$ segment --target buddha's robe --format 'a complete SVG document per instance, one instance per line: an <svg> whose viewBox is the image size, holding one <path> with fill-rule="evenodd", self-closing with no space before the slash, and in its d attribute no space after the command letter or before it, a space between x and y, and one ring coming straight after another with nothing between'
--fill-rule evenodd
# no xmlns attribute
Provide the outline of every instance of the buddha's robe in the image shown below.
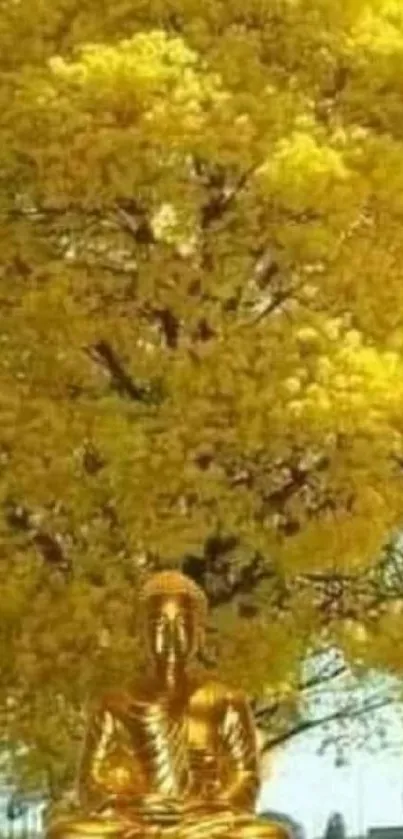
<svg viewBox="0 0 403 839"><path fill-rule="evenodd" d="M244 695L216 682L199 685L190 686L183 692L170 696L141 692L137 694L119 693L107 695L97 706L90 717L79 774L79 807L75 813L54 818L49 827L47 839L77 839L88 836L98 839L109 836L118 839L223 839L287 839L288 833L283 826L260 821L253 813L259 784L256 738L252 717Z"/></svg>

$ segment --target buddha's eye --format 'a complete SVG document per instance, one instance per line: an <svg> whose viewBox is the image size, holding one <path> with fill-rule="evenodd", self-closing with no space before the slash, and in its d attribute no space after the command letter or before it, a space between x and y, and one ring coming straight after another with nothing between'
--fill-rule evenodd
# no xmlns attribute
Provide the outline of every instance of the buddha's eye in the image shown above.
<svg viewBox="0 0 403 839"><path fill-rule="evenodd" d="M177 620L177 629L178 639L180 644L182 648L186 648L188 632L186 622L184 616L180 615Z"/></svg>

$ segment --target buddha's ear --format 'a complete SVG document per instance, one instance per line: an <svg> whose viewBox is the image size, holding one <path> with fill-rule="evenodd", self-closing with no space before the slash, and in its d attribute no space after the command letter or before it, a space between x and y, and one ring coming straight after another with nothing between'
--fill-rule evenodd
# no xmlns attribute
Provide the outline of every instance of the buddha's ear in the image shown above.
<svg viewBox="0 0 403 839"><path fill-rule="evenodd" d="M198 659L205 667L214 669L217 664L218 655L217 634L215 627L206 626L208 627L200 627L199 632L200 640L198 644Z"/></svg>
<svg viewBox="0 0 403 839"><path fill-rule="evenodd" d="M206 631L204 626L199 625L198 627L197 634L197 651L202 654L205 650L206 644Z"/></svg>
<svg viewBox="0 0 403 839"><path fill-rule="evenodd" d="M197 648L200 652L205 651L208 645L208 640L211 633L208 624L208 618L207 609L200 609L200 608L195 611L195 615L194 619L196 620L197 626L196 638Z"/></svg>

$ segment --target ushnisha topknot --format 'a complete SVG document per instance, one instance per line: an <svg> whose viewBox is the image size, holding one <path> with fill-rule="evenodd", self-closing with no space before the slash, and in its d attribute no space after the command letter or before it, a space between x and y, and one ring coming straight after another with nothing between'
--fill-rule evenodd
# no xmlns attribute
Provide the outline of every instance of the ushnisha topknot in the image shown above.
<svg viewBox="0 0 403 839"><path fill-rule="evenodd" d="M166 570L152 574L143 587L140 594L140 598L143 604L146 604L151 597L155 595L178 596L185 595L190 598L194 605L199 624L203 625L206 621L208 609L208 601L202 589L189 577L178 571L172 570Z"/></svg>

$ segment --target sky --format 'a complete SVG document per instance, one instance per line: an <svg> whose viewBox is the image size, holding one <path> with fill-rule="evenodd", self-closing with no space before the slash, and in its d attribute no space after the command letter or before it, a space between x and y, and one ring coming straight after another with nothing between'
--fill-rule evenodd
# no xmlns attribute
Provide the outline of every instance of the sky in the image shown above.
<svg viewBox="0 0 403 839"><path fill-rule="evenodd" d="M259 807L282 811L302 824L309 839L315 839L322 836L330 813L337 811L343 814L349 836L364 835L369 827L380 826L403 825L403 753L380 752L372 755L364 751L352 752L347 766L337 768L331 755L318 755L317 750L320 743L320 735L293 741L278 754L271 768L271 776L263 783Z"/></svg>

